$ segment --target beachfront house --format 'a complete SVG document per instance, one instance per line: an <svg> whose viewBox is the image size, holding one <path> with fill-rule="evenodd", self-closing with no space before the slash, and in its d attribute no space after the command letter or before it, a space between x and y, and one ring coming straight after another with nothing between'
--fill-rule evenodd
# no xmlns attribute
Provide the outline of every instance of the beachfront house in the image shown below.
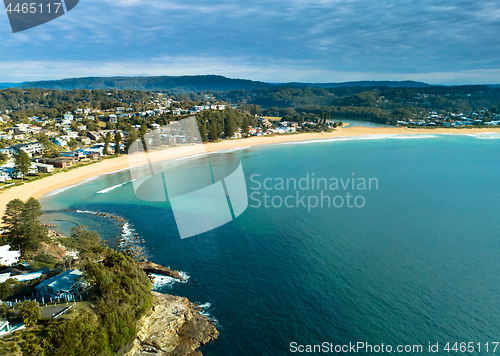
<svg viewBox="0 0 500 356"><path fill-rule="evenodd" d="M57 298L62 299L69 298L77 293L78 289L83 285L82 276L82 272L76 269L74 270L68 270L60 274L49 279L43 281L36 286L36 291L37 297L44 298Z"/></svg>
<svg viewBox="0 0 500 356"><path fill-rule="evenodd" d="M16 171L15 166L15 162L11 162L1 166L0 169L1 171L6 173L11 178L15 178L19 179L23 176L22 172L18 171ZM28 175L32 175L38 173L38 169L36 165L32 162L30 169L29 167ZM3 173L2 176L4 175ZM9 179L4 179L7 180Z"/></svg>
<svg viewBox="0 0 500 356"><path fill-rule="evenodd" d="M73 164L73 159L69 157L68 158L64 158L60 157L62 158L43 158L38 161L42 163L54 166L56 168L68 168L72 166Z"/></svg>
<svg viewBox="0 0 500 356"><path fill-rule="evenodd" d="M43 173L49 173L54 171L54 166L50 164L38 163L32 163L38 168L38 172Z"/></svg>
<svg viewBox="0 0 500 356"><path fill-rule="evenodd" d="M0 246L0 264L4 266L10 266L19 262L20 255L21 255L20 251L10 251L11 247L8 243L7 245Z"/></svg>

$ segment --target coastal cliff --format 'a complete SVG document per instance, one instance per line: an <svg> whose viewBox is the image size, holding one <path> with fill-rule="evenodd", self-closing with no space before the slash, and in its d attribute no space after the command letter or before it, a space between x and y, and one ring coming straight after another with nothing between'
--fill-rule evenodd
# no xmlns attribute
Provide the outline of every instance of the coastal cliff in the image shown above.
<svg viewBox="0 0 500 356"><path fill-rule="evenodd" d="M197 305L190 302L187 298L153 292L154 297L151 309L142 317L138 324L138 333L133 348L124 356L202 356L201 352L197 351L199 347L205 345L218 338L218 331L210 321L207 316L201 315L200 311Z"/></svg>

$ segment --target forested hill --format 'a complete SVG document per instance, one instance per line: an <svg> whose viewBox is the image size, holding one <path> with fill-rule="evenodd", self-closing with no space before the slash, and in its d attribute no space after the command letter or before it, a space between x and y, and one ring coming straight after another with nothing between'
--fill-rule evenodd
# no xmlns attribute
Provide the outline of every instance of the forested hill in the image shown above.
<svg viewBox="0 0 500 356"><path fill-rule="evenodd" d="M165 76L143 77L96 77L74 78L59 80L28 82L23 83L17 86L19 88L38 88L68 90L79 89L119 89L123 90L128 89L136 90L155 91L193 92L208 91L254 90L259 89L268 89L280 87L307 87L328 88L351 87L404 87L409 88L426 87L430 86L425 83L410 81L361 81L338 83L300 83L296 82L286 83L276 83L274 84L244 79L234 79L216 75L198 75L196 76Z"/></svg>
<svg viewBox="0 0 500 356"><path fill-rule="evenodd" d="M232 79L217 75L201 75L197 76L162 76L140 77L96 77L74 78L59 80L29 82L21 84L18 88L38 88L68 90L77 89L127 89L151 91L162 91L166 90L182 92L217 91L240 90L251 90L275 87L274 85L262 82L243 79Z"/></svg>
<svg viewBox="0 0 500 356"><path fill-rule="evenodd" d="M408 81L356 81L337 83L304 83L294 82L277 84L278 86L287 87L307 87L328 88L351 87L382 87L397 88L401 87L408 88L419 88L430 87L431 85L426 83L406 80Z"/></svg>

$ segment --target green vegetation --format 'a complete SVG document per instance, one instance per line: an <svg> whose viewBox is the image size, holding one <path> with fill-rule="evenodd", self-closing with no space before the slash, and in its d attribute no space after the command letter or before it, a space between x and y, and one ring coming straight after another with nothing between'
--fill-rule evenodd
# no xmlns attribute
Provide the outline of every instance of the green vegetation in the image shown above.
<svg viewBox="0 0 500 356"><path fill-rule="evenodd" d="M62 240L67 247L78 251L79 258L76 265L71 266L75 261L62 261L44 253L33 256L33 262L55 267L58 263L69 268L76 267L84 272L83 278L88 284L88 291L85 295L86 301L74 309L71 315L55 320L40 320L41 308L37 302L27 299L14 308L10 308L5 305L0 306L0 316L12 319L20 318L28 328L28 333L14 335L13 340L0 346L0 354L6 352L10 354L22 351L25 356L112 355L121 355L130 348L137 332L136 327L138 321L151 305L152 298L150 278L140 269L132 259L103 245L98 233L81 228L74 228L70 237ZM3 222L8 231L6 235L9 242L21 244L22 253L33 252L47 233L45 228L38 223L41 212L39 202L32 198L25 203L18 199L12 200L7 207ZM15 297L20 299L31 296L34 290L35 283L10 279L0 285L0 299L7 300ZM59 273L54 271L43 276L48 278Z"/></svg>
<svg viewBox="0 0 500 356"><path fill-rule="evenodd" d="M19 199L14 199L7 204L5 212L2 221L7 231L5 234L4 241L12 245L11 246L20 248L23 256L27 256L31 253L39 248L42 241L46 241L48 237L46 228L40 224L39 217L43 214L40 203L35 198L31 198L25 203Z"/></svg>
<svg viewBox="0 0 500 356"><path fill-rule="evenodd" d="M19 304L19 310L24 322L27 328L36 325L41 316L41 309L38 302L30 300L25 300Z"/></svg>
<svg viewBox="0 0 500 356"><path fill-rule="evenodd" d="M24 177L28 174L32 164L29 156L24 150L20 150L15 156L15 164L14 171L18 173L22 174L23 181Z"/></svg>
<svg viewBox="0 0 500 356"><path fill-rule="evenodd" d="M81 78L67 79L55 81L45 81L26 83L21 86L25 88L31 87L61 89L70 90L74 88L83 89L128 89L158 91L172 90L182 92L210 90L221 90L248 89L250 90L258 88L272 87L273 85L261 82L239 79L232 79L216 75L201 75L199 76L175 76L139 77L101 77Z"/></svg>
<svg viewBox="0 0 500 356"><path fill-rule="evenodd" d="M83 310L77 315L71 318L50 322L39 339L34 339L26 343L24 349L25 355L49 355L53 356L80 355L115 355L120 354L129 349L136 335L136 326L138 321L151 305L152 298L150 281L146 274L136 266L135 262L131 258L101 245L98 234L83 229L73 231L71 244L76 244L81 256L85 256L81 267L84 271L84 277L92 286L91 302L94 307L89 310Z"/></svg>

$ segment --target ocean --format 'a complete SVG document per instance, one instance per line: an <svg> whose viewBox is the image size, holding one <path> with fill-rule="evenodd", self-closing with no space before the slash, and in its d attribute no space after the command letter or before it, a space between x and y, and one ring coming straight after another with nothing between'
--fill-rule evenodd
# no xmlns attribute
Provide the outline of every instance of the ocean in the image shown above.
<svg viewBox="0 0 500 356"><path fill-rule="evenodd" d="M185 272L189 279L184 283L166 282L155 287L161 292L185 296L201 305L220 330L220 339L201 349L205 355L287 355L298 353L299 346L327 344L333 347L358 343L391 346L394 352L398 345L421 345L425 355L430 344L439 346L439 354L477 354L478 342L484 354L487 342L491 353L500 331L500 232L499 134L455 135L430 135L354 137L257 147L232 152L241 160L249 196L249 205L245 212L227 224L197 236L181 239L169 203L140 201L135 195L129 172L125 171L101 177L42 199L42 207L47 210L75 209L114 214L128 220L126 231L119 231L116 222L75 211L50 213L44 218L59 225L59 230L68 234L75 222L97 230L110 242L123 233L139 242L151 261ZM473 343L474 351L444 351L447 342L450 348L457 342ZM353 354L341 348L331 354ZM377 354L361 348L357 354Z"/></svg>

